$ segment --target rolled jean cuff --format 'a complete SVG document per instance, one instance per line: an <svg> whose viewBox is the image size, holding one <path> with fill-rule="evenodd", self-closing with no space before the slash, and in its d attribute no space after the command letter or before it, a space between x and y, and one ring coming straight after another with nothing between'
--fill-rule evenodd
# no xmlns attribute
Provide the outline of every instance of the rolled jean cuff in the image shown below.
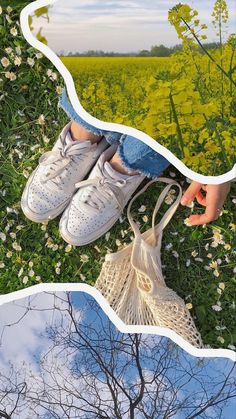
<svg viewBox="0 0 236 419"><path fill-rule="evenodd" d="M95 135L104 136L109 144L119 141L119 146L117 150L122 162L123 166L127 168L128 172L138 172L148 177L157 177L167 168L170 163L165 158L143 142L134 137L123 134L117 132L104 130L96 127L90 124L80 117L78 113L74 109L69 100L66 93L66 89L64 89L62 94L59 98L59 102L58 106L62 108L71 120L77 122L84 128Z"/></svg>
<svg viewBox="0 0 236 419"><path fill-rule="evenodd" d="M121 139L122 134L116 132L104 130L96 127L90 124L79 116L79 115L74 109L69 100L67 96L66 89L64 89L62 94L60 95L59 100L58 106L62 108L69 118L73 121L78 123L84 128L95 135L99 136L103 136L106 138L107 142L111 144L115 141L119 141L120 137Z"/></svg>
<svg viewBox="0 0 236 419"><path fill-rule="evenodd" d="M124 166L131 172L137 171L142 174L150 178L157 177L170 165L169 161L164 157L158 153L149 146L140 140L134 137L123 135L120 141L120 144L117 151L119 155Z"/></svg>

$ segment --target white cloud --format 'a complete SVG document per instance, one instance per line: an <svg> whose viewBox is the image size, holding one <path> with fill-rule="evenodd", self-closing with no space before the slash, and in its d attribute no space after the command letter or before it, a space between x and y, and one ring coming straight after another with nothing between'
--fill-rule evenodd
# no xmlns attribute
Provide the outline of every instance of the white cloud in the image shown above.
<svg viewBox="0 0 236 419"><path fill-rule="evenodd" d="M168 22L168 10L179 2L176 0L147 0L144 4L143 0L128 1L122 0L104 0L103 2L96 0L59 0L50 9L50 23L46 25L44 20L35 21L35 30L38 30L40 26L44 27L44 33L49 42L49 46L56 51L64 50L67 51L85 51L91 49L101 49L107 51L118 51L127 52L140 50L145 48L149 48L154 44L159 44L172 45L178 43L178 39L175 30ZM186 2L191 6L196 8L199 12L199 16L202 21L209 24L212 20L211 15L214 3L214 0L208 0L200 2L196 0ZM228 0L230 14L229 33L235 31L234 26L234 20L236 13L234 0ZM209 37L209 41L216 40L215 31L210 28L208 32Z"/></svg>
<svg viewBox="0 0 236 419"><path fill-rule="evenodd" d="M41 293L21 300L12 302L0 306L0 337L1 335L0 367L8 362L8 360L14 360L15 365L20 365L23 361L31 363L34 354L40 354L49 344L49 339L41 336L45 330L46 325L57 322L60 318L59 310L55 311L53 309L55 302L63 309L63 302L50 293ZM27 311L27 307L37 308L37 310L31 311ZM60 297L66 296L61 292Z"/></svg>

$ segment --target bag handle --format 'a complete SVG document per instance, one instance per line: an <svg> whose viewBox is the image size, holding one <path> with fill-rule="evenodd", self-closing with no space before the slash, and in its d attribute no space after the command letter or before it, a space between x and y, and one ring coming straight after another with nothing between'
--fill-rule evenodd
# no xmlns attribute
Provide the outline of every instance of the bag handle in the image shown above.
<svg viewBox="0 0 236 419"><path fill-rule="evenodd" d="M143 236L147 239L152 234L154 241L154 246L156 245L157 239L157 231L160 232L164 229L169 222L173 216L180 202L182 194L182 188L177 182L170 179L163 177L159 177L161 178L156 178L147 183L132 199L128 205L127 214L129 222L136 236ZM153 212L152 221L152 228L148 230L142 235L137 224L133 219L131 215L131 207L134 201L142 194L146 191L151 184L158 182L162 182L168 184L161 193L158 198ZM179 190L179 193L173 204L171 205L157 225L155 225L155 220L157 213L169 191L173 186L177 186Z"/></svg>

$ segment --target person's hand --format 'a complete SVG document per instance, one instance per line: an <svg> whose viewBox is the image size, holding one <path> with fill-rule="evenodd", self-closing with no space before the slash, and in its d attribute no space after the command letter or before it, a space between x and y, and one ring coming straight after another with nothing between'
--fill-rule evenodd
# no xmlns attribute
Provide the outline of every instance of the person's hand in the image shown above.
<svg viewBox="0 0 236 419"><path fill-rule="evenodd" d="M188 219L189 223L193 226L206 224L215 220L219 217L225 200L230 190L230 182L218 185L204 185L200 183L193 181L185 192L180 203L185 206L191 204L195 198L198 203L205 207L205 213L200 215L201 214L195 214L191 215ZM205 192L203 195L203 191Z"/></svg>

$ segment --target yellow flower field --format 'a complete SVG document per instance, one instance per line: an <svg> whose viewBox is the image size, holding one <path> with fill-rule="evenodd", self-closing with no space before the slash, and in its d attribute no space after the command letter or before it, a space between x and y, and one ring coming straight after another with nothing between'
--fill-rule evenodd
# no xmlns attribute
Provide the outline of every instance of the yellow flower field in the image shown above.
<svg viewBox="0 0 236 419"><path fill-rule="evenodd" d="M94 116L104 121L120 123L142 130L163 145L167 147L189 167L198 172L208 175L215 175L223 173L232 168L236 145L236 118L234 106L236 99L235 87L226 79L223 85L224 91L222 96L220 71L206 57L195 53L195 62L189 62L189 57L185 51L169 58L125 58L62 57L62 60L73 76L78 96L84 108ZM225 61L229 65L231 54L231 46L226 46L225 51Z"/></svg>

